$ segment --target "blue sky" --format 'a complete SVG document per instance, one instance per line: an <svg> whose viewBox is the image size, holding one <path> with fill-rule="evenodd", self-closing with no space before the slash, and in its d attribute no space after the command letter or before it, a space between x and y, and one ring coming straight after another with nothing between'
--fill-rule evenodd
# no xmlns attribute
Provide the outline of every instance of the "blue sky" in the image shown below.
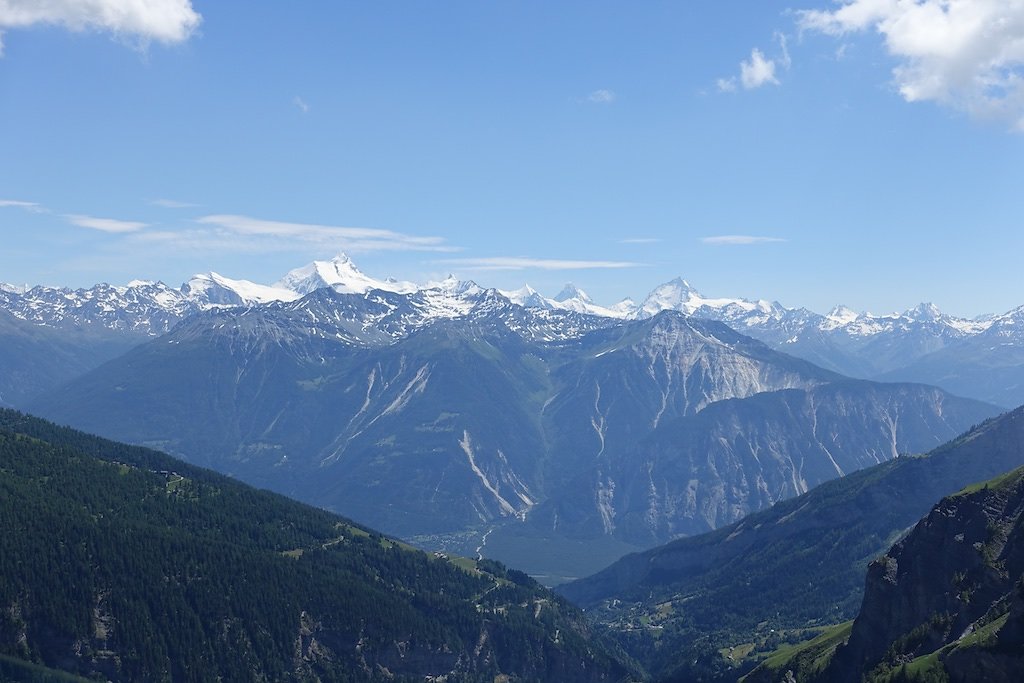
<svg viewBox="0 0 1024 683"><path fill-rule="evenodd" d="M838 303L879 313L930 301L960 316L1002 311L1024 303L1020 263L1024 245L1024 1L868 0L518 3L298 3L185 0L55 0L42 9L29 0L0 1L0 281L78 286L145 278L174 284L204 270L269 284L297 265L344 250L369 274L422 281L452 272L485 285L512 288L527 282L550 296L571 280L605 303L644 295L659 283L681 275L707 295L759 297L823 311Z"/></svg>

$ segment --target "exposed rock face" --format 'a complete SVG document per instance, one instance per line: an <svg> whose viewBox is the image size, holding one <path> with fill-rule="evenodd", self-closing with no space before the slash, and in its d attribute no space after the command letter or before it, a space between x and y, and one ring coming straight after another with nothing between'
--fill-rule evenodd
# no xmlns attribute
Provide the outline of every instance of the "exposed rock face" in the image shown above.
<svg viewBox="0 0 1024 683"><path fill-rule="evenodd" d="M1024 642L1020 628L1020 594L1024 560L1024 469L1019 469L973 490L944 499L902 540L869 567L863 604L846 647L840 649L829 672L838 680L860 680L856 672L885 671L938 651L938 662L954 680L972 680L972 676L985 672L985 680L1020 680L1016 676L1024 672Z"/></svg>
<svg viewBox="0 0 1024 683"><path fill-rule="evenodd" d="M627 540L653 543L682 535L694 535L730 524L748 513L801 494L823 482L919 450L935 434L946 433L942 409L949 397L940 390L912 385L878 385L860 382L835 382L812 388L767 392L742 400L715 402L697 414L668 421L632 447L613 453L615 457L599 458L584 485L532 513L533 523L546 522L568 534L584 536L599 528ZM592 491L606 491L603 497L590 497Z"/></svg>

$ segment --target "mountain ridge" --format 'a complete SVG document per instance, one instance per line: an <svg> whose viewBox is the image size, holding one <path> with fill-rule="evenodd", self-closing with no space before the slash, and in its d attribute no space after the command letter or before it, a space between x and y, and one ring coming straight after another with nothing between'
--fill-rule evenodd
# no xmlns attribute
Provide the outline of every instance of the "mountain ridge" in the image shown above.
<svg viewBox="0 0 1024 683"><path fill-rule="evenodd" d="M934 305L924 303L898 314L873 315L838 306L823 315L801 308L788 308L777 302L729 297L706 297L681 277L654 288L639 304L628 299L611 306L599 305L571 283L552 299L528 287L512 291L490 290L519 306L536 311L569 312L592 316L607 323L650 317L663 310L675 310L694 317L721 321L778 349L845 375L866 379L924 382L1006 407L1024 403L1024 380L1000 377L1009 366L1001 357L1024 347L1024 327L1018 324L1023 308L970 320L942 314ZM194 314L217 307L246 307L293 301L323 288L364 295L376 290L416 299L429 291L442 292L447 302L435 311L440 317L451 316L451 309L466 309L465 297L472 298L480 288L472 282L461 283L454 277L421 285L365 275L346 254L340 254L330 260L313 262L295 269L271 287L216 274L198 274L176 290L158 282L136 281L122 288L101 284L85 290L10 286L0 289L0 306L26 322L62 329L108 330L112 335L140 340L165 333L178 322ZM944 365L962 357L966 358L962 377L944 371ZM997 344L987 341L998 334Z"/></svg>

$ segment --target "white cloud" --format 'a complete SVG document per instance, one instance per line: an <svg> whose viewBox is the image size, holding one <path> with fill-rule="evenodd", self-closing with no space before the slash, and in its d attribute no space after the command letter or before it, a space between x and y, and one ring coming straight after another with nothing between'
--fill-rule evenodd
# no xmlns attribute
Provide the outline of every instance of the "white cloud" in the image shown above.
<svg viewBox="0 0 1024 683"><path fill-rule="evenodd" d="M716 83L717 87L720 92L735 92L737 88L736 78L719 78Z"/></svg>
<svg viewBox="0 0 1024 683"><path fill-rule="evenodd" d="M592 103L605 104L609 104L615 101L616 97L616 93L614 91L607 89L599 89L592 92L588 95L587 100Z"/></svg>
<svg viewBox="0 0 1024 683"><path fill-rule="evenodd" d="M310 107L300 96L296 96L293 100L293 104L305 114L310 111Z"/></svg>
<svg viewBox="0 0 1024 683"><path fill-rule="evenodd" d="M46 209L37 203L25 201L4 199L0 199L0 208L9 207L18 208L36 213L46 212Z"/></svg>
<svg viewBox="0 0 1024 683"><path fill-rule="evenodd" d="M189 38L201 22L201 17L193 8L190 0L0 0L0 29L23 28L39 24L59 25L74 31L91 30L109 31L120 37L130 38L143 47L153 40L168 44L181 42Z"/></svg>
<svg viewBox="0 0 1024 683"><path fill-rule="evenodd" d="M701 238L701 242L705 244L719 246L748 245L756 244L785 242L786 240L781 238L761 236L737 235L722 235L720 236L712 236Z"/></svg>
<svg viewBox="0 0 1024 683"><path fill-rule="evenodd" d="M449 259L436 262L442 264L460 266L468 270L524 270L528 269L551 270L617 269L639 267L643 265L638 263L617 261L553 259L537 258L509 257L485 257L481 258Z"/></svg>
<svg viewBox="0 0 1024 683"><path fill-rule="evenodd" d="M178 209L187 208L193 208L199 206L196 204L164 198L152 200L150 204L164 208Z"/></svg>
<svg viewBox="0 0 1024 683"><path fill-rule="evenodd" d="M69 214L64 217L74 225L110 233L129 233L138 231L147 226L145 222L129 221L107 218L101 218L84 215L74 214Z"/></svg>
<svg viewBox="0 0 1024 683"><path fill-rule="evenodd" d="M232 235L249 239L270 240L277 244L288 243L295 245L302 243L306 246L313 244L340 250L359 252L389 250L450 252L457 251L456 247L444 244L444 238L431 236L413 236L392 231L372 228L329 226L314 224L272 221L237 215L209 215L197 219L198 223L211 227L219 239Z"/></svg>
<svg viewBox="0 0 1024 683"><path fill-rule="evenodd" d="M895 85L907 102L931 101L966 112L978 118L1007 120L1018 129L1024 131L1024 0L845 0L839 8L832 10L806 10L797 14L800 28L839 37L858 32L873 31L882 37L888 53L898 60L893 72Z"/></svg>
<svg viewBox="0 0 1024 683"><path fill-rule="evenodd" d="M146 246L146 253L152 253L155 248L162 251L214 253L221 252L236 254L263 254L290 251L308 251L308 243L282 239L255 239L203 228L178 230L149 230L128 235L127 240L129 244Z"/></svg>
<svg viewBox="0 0 1024 683"><path fill-rule="evenodd" d="M662 242L661 238L627 238L625 239L619 240L619 244L649 244Z"/></svg>
<svg viewBox="0 0 1024 683"><path fill-rule="evenodd" d="M778 46L778 55L769 59L757 46L751 50L750 58L740 62L740 71L739 76L717 79L716 85L719 92L736 92L740 85L746 90L756 89L768 84L780 85L777 75L778 68L787 70L791 67L792 61L788 46L788 40L785 34L776 31L772 38Z"/></svg>
<svg viewBox="0 0 1024 683"><path fill-rule="evenodd" d="M791 67L792 63L791 57L788 48L788 41L786 35L780 32L776 32L773 37L779 45L781 55L779 58L779 63L783 68L787 70Z"/></svg>
<svg viewBox="0 0 1024 683"><path fill-rule="evenodd" d="M775 75L776 65L774 60L766 58L759 49L753 48L750 59L742 61L740 65L740 82L745 89L755 89L767 84L779 85L779 82Z"/></svg>

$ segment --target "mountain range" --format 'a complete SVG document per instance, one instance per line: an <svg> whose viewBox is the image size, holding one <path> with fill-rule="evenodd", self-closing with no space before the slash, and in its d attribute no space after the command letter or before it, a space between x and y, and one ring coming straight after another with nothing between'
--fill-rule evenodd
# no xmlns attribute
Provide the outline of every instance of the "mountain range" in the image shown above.
<svg viewBox="0 0 1024 683"><path fill-rule="evenodd" d="M875 315L837 306L825 315L775 302L731 297L706 297L681 277L656 287L638 303L628 298L612 306L597 305L585 292L570 284L554 297L545 297L528 286L512 291L491 290L517 305L538 311L573 312L598 318L606 325L616 320L645 319L665 310L675 310L694 317L719 321L774 348L850 377L887 381L911 381L932 384L956 394L1010 407L1024 403L1024 378L1019 371L1024 343L1024 306L1002 314L966 319L944 314L926 302L902 313ZM459 283L455 278L423 285L392 279L377 279L362 273L349 257L344 254L295 269L270 286L212 273L198 274L176 289L158 282L135 281L121 288L103 284L87 289L0 285L0 306L18 319L64 330L89 331L124 344L165 333L179 321L204 310L292 301L324 287L343 293L364 294L376 290L408 296L440 287L449 290L478 288L474 283ZM429 312L448 317L460 306L453 298L446 309ZM96 364L107 358L98 353Z"/></svg>
<svg viewBox="0 0 1024 683"><path fill-rule="evenodd" d="M22 404L38 414L116 439L152 446L250 482L322 506L427 547L497 557L554 583L591 573L627 552L715 528L830 479L901 455L928 450L999 409L922 385L856 381L773 349L725 324L682 311L663 310L652 316L614 317L575 310L582 293L567 291L559 306L523 307L501 292L451 278L419 289L398 282L369 282L346 258L296 270L275 287L292 300L257 301L266 291L247 285L235 293L249 303L221 305L223 278L170 295L158 285L135 285L192 311L166 332L66 382L48 387ZM127 321L112 328L113 308L92 306L88 321L70 313L87 309L66 305L60 324L77 329L139 329ZM21 323L30 311L41 317L40 294L21 294ZM586 545L586 553L559 553L558 549Z"/></svg>

